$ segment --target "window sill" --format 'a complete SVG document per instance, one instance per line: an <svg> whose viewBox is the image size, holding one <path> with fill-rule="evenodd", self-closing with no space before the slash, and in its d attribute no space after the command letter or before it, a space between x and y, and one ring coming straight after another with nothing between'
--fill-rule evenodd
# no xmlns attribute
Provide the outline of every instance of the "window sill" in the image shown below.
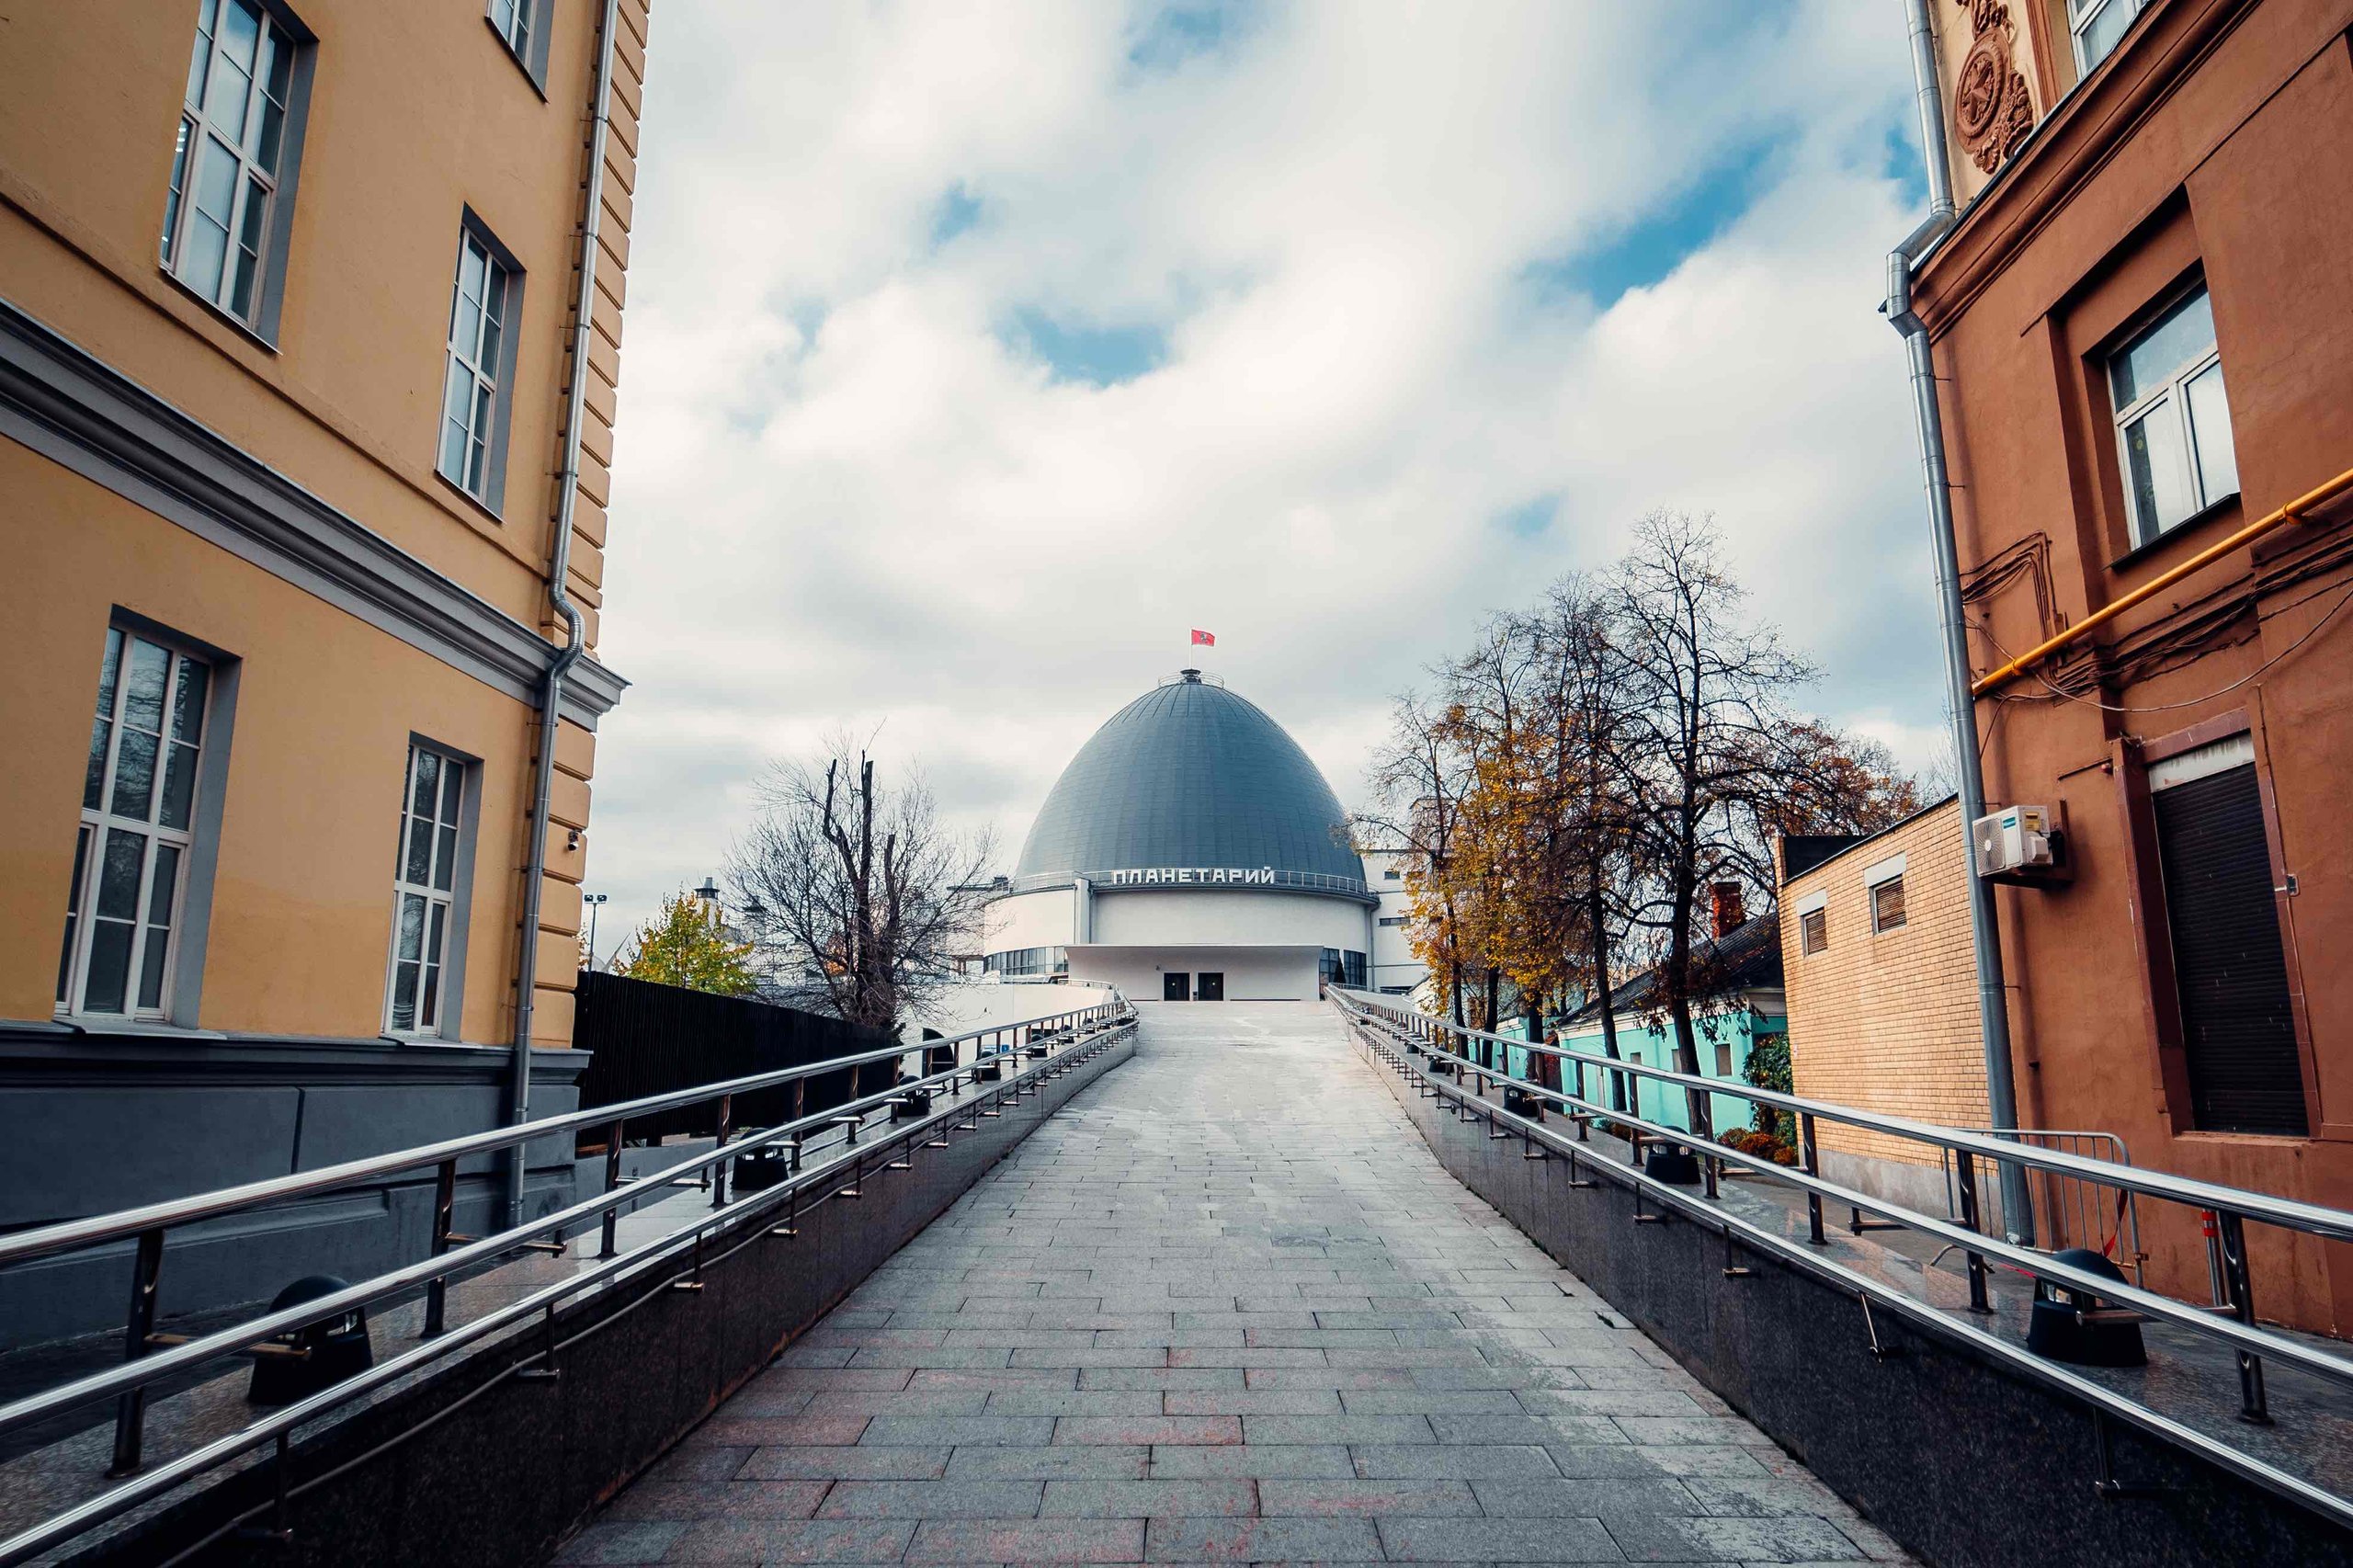
<svg viewBox="0 0 2353 1568"><path fill-rule="evenodd" d="M531 62L516 50L511 40L501 31L485 11L483 18L483 24L497 40L501 50L520 70L534 92L543 103L549 101L544 85ZM542 17L540 25L545 25L548 19Z"/></svg>
<svg viewBox="0 0 2353 1568"><path fill-rule="evenodd" d="M162 1020L147 1020L103 1016L81 1016L68 1014L56 1016L54 1021L61 1026L88 1036L159 1036L205 1041L225 1041L230 1038L222 1031L179 1027Z"/></svg>
<svg viewBox="0 0 2353 1568"><path fill-rule="evenodd" d="M457 497L469 508L502 529L504 526L504 517L489 505L447 476L438 467L438 462L432 471L435 481L444 491Z"/></svg>
<svg viewBox="0 0 2353 1568"><path fill-rule="evenodd" d="M2239 492L2234 491L2179 521L2153 539L2133 547L2109 562L2108 569L2110 574L2117 574L2137 566L2214 521L2224 512L2237 507L2241 498Z"/></svg>
<svg viewBox="0 0 2353 1568"><path fill-rule="evenodd" d="M227 326L247 341L275 358L280 353L277 344L257 329L218 305L181 279L169 265L159 261L156 269L169 285L181 295L199 307L215 321Z"/></svg>

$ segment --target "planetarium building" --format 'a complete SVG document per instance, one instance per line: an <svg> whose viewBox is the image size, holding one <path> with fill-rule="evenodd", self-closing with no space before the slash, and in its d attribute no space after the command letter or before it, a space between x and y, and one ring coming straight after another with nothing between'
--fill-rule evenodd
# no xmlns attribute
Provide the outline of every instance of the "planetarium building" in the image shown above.
<svg viewBox="0 0 2353 1568"><path fill-rule="evenodd" d="M1347 814L1314 764L1273 718L1196 670L1188 670L1114 713L1074 756L1045 800L1005 890L993 903L985 968L1008 977L1064 975L1116 984L1132 998L1196 1001L1314 998L1322 978L1362 987L1380 901L1345 833Z"/></svg>

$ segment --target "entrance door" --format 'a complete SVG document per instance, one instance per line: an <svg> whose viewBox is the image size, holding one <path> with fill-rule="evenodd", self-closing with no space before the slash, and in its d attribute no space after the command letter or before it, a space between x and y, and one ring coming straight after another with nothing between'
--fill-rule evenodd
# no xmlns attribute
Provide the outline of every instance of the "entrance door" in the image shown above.
<svg viewBox="0 0 2353 1568"><path fill-rule="evenodd" d="M1222 971L1200 971L1198 977L1197 999L1203 1001L1223 1001L1223 976Z"/></svg>
<svg viewBox="0 0 2353 1568"><path fill-rule="evenodd" d="M1183 971L1171 971L1164 974L1164 1001L1189 1001L1189 974Z"/></svg>

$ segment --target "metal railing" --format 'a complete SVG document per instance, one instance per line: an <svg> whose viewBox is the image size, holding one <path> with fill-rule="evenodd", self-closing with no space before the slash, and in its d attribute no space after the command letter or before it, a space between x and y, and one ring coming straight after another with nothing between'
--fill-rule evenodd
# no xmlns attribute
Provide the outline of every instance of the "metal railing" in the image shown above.
<svg viewBox="0 0 2353 1568"><path fill-rule="evenodd" d="M706 1242L783 1206L786 1224L758 1235L793 1235L798 1215L835 1196L854 1198L875 1170L910 1168L885 1157L918 1141L938 1147L955 1124L1003 1114L996 1108L1093 1054L1134 1023L1133 1010L1116 990L1110 1001L1067 1012L708 1084L189 1197L0 1235L0 1268L136 1238L121 1364L0 1405L0 1435L110 1399L117 1403L111 1478L122 1483L0 1541L0 1568L23 1562L266 1444L276 1443L281 1465L292 1430L496 1331L544 1315L550 1339L539 1357L554 1356L554 1312L571 1299L684 1257L696 1279L708 1263ZM154 1318L168 1232L176 1227L428 1166L437 1172L432 1238L427 1257L313 1299L192 1338L157 1335ZM307 1398L151 1468L142 1456L146 1398L153 1384L214 1361L246 1355L277 1337L378 1304L410 1300L422 1288L425 1317L418 1345ZM604 1190L553 1212L478 1239L451 1230L460 1161L582 1130L602 1131L605 1153ZM601 1240L595 1265L455 1327L446 1314L449 1281L528 1251L563 1252L568 1236L585 1237L594 1228ZM631 1119L717 1101L718 1136L713 1146L629 1180L621 1176L622 1140ZM698 1216L626 1251L617 1244L620 1212L677 1187L707 1182L710 1200ZM794 1116L767 1129L733 1129L730 1113L735 1095L790 1086ZM728 1195L735 1162L771 1147L782 1151L790 1174L755 1194ZM852 1074L847 1102L802 1115L806 1081L847 1070ZM949 1108L898 1119L919 1095L962 1093ZM861 1074L888 1064L893 1081L861 1096ZM885 1137L860 1142L876 1112L892 1117ZM919 1054L926 1070L917 1078L898 1077L899 1062Z"/></svg>
<svg viewBox="0 0 2353 1568"><path fill-rule="evenodd" d="M2051 1252L2079 1246L2104 1255L2131 1273L2135 1284L2145 1284L2146 1252L2142 1245L2137 1193L2068 1174L2042 1172L2032 1185L2040 1189L2034 1234L2044 1239ZM2119 1135L2106 1131L2033 1129L1966 1128L1958 1130L1994 1139L2085 1156L2106 1165L2130 1167L2131 1163L2126 1144ZM1958 1168L1950 1149L1942 1153L1949 1218L1961 1218L1963 1211Z"/></svg>
<svg viewBox="0 0 2353 1568"><path fill-rule="evenodd" d="M1531 1159L1560 1155L1634 1188L1639 1195L1830 1278L1870 1306L1876 1302L1918 1321L1966 1335L1997 1359L2063 1386L2102 1413L2121 1417L2347 1525L2353 1525L2353 1502L2242 1449L2222 1441L1821 1253L1825 1205L1874 1216L1868 1228L1905 1230L1965 1255L1970 1313L1991 1313L1986 1283L1989 1262L2106 1303L2106 1318L2160 1321L2224 1345L2237 1361L2242 1420L2270 1423L2263 1370L2269 1360L2353 1388L2353 1358L2256 1324L2244 1227L2250 1221L2325 1240L2353 1241L2353 1213L1965 1130L1949 1128L1476 1030L1392 1004L1387 998L1333 989L1341 1014L1423 1091L1532 1144ZM2221 1287L2215 1306L2196 1306L2067 1264L1982 1230L1981 1165L2004 1165L2200 1210L2212 1228ZM1938 1217L1827 1179L1821 1173L1818 1128L1825 1120L1927 1145L1952 1162L1960 1217ZM1796 1119L1800 1162L1795 1167L1613 1107L1604 1090L1642 1078L1692 1093L1731 1096ZM1720 1174L1734 1167L1798 1190L1805 1199L1809 1248L1718 1204ZM1684 1148L1699 1156L1704 1196L1698 1198L1642 1170L1644 1144ZM1490 1085L1558 1109L1574 1129L1563 1134L1485 1097ZM1511 1073L1504 1045L1557 1065L1559 1085ZM1595 1123L1629 1138L1632 1164L1622 1164L1591 1147Z"/></svg>

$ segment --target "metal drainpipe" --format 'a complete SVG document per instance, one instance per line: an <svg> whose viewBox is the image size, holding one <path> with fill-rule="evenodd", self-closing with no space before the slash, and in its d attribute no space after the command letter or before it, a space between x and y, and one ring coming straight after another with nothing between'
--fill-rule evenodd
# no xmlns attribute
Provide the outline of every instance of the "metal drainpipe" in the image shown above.
<svg viewBox="0 0 2353 1568"><path fill-rule="evenodd" d="M1911 275L1914 262L1954 226L1957 217L1949 168L1930 0L1906 0L1912 58L1930 201L1929 216L1889 256L1884 312L1904 339L1929 515L1950 718L1956 752L1958 791L1977 982L1990 1125L1999 1131L2018 1126L2005 973L1993 885L1975 874L1969 835L1985 807L1955 529L1933 358L1927 327L1911 308ZM2004 1161L1999 1168L2005 1229L2013 1242L2030 1245L2036 1233L2025 1170Z"/></svg>
<svg viewBox="0 0 2353 1568"><path fill-rule="evenodd" d="M512 1071L512 1121L517 1125L529 1120L535 980L555 745L564 676L585 652L584 618L565 588L579 483L581 443L601 224L601 208L619 0L605 0L601 20L582 235L582 250L561 474L548 580L550 602L566 624L566 641L549 664L541 695L518 966ZM509 1224L522 1223L529 1146L517 1145L508 1174Z"/></svg>

